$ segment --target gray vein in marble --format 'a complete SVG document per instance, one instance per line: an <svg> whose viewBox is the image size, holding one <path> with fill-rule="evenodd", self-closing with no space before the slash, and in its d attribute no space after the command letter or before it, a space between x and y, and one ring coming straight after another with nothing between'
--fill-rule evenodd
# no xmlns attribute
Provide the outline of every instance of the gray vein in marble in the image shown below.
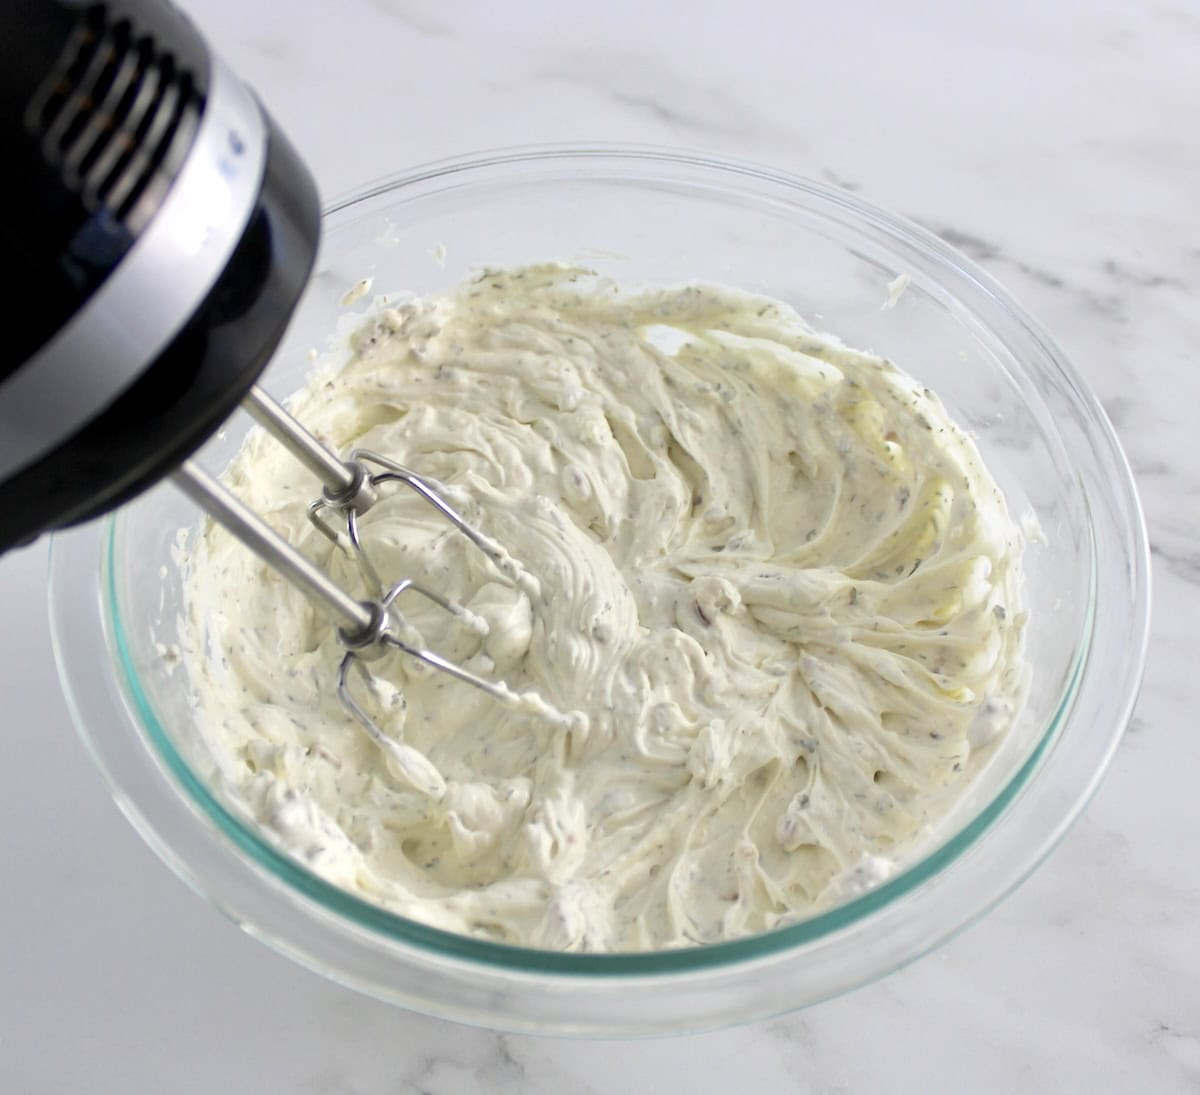
<svg viewBox="0 0 1200 1095"><path fill-rule="evenodd" d="M1159 1048L1179 1066L1184 1076L1200 1089L1200 1037L1193 1033L1179 1030L1158 1019L1144 1035L1147 1044Z"/></svg>
<svg viewBox="0 0 1200 1095"><path fill-rule="evenodd" d="M1133 414L1138 405L1138 401L1127 395L1118 395L1101 400L1104 410L1114 428L1122 429L1129 425Z"/></svg>
<svg viewBox="0 0 1200 1095"><path fill-rule="evenodd" d="M449 24L422 11L417 10L417 6L407 0L372 0L376 9L390 19L402 25L408 30L422 37L429 38L446 38L454 36L454 28Z"/></svg>
<svg viewBox="0 0 1200 1095"><path fill-rule="evenodd" d="M845 177L841 176L832 169L828 168L822 168L820 174L822 178L840 188L852 192L856 192L861 188L859 184Z"/></svg>
<svg viewBox="0 0 1200 1095"><path fill-rule="evenodd" d="M1168 462L1161 460L1143 460L1131 457L1130 462L1131 467L1137 479L1151 479L1160 478L1174 474L1174 470Z"/></svg>
<svg viewBox="0 0 1200 1095"><path fill-rule="evenodd" d="M1171 24L1174 28L1184 30L1196 34L1200 34L1200 16L1193 10L1180 6L1162 4L1150 7L1149 12L1164 22Z"/></svg>
<svg viewBox="0 0 1200 1095"><path fill-rule="evenodd" d="M841 1072L836 1060L830 1061L827 1050L817 1037L811 1024L801 1015L788 1015L765 1023L755 1029L764 1034L782 1061L786 1069L797 1077L796 1091L811 1091L811 1088L801 1088L799 1078L818 1072L825 1078L820 1089L821 1095L850 1095L850 1088L833 1077Z"/></svg>
<svg viewBox="0 0 1200 1095"><path fill-rule="evenodd" d="M671 106L648 94L633 94L610 89L608 93L612 101L636 108L673 127L691 129L698 133L721 135L729 134L730 130L724 125L716 122L708 116L686 112L679 108Z"/></svg>
<svg viewBox="0 0 1200 1095"><path fill-rule="evenodd" d="M522 1041L505 1034L460 1027L461 1035L453 1039L453 1050L442 1047L418 1055L397 1089L398 1095L460 1095L464 1092L485 1092L489 1095L518 1095L530 1089L531 1081L526 1064L518 1055L516 1046ZM571 1091L585 1095L589 1089L582 1085L573 1084Z"/></svg>
<svg viewBox="0 0 1200 1095"><path fill-rule="evenodd" d="M1069 288L1062 277L1052 272L1014 258L1005 253L1000 246L976 235L970 234L947 225L926 224L926 226L944 241L976 261L983 263L994 262L1009 264L1023 273L1032 280L1049 288L1060 289Z"/></svg>
<svg viewBox="0 0 1200 1095"><path fill-rule="evenodd" d="M1002 254L1000 247L980 237L943 224L939 224L914 218L919 220L925 227L951 246L956 248L974 260L984 262L1000 258Z"/></svg>
<svg viewBox="0 0 1200 1095"><path fill-rule="evenodd" d="M1183 290L1190 288L1182 279L1159 274L1144 273L1131 269L1115 259L1107 259L1103 265L1103 270L1115 280L1131 285L1143 288L1155 288L1168 287Z"/></svg>
<svg viewBox="0 0 1200 1095"><path fill-rule="evenodd" d="M745 142L749 140L769 142L777 152L807 150L808 144L792 129L782 129L766 121L764 116L747 106L727 83L688 78L665 65L661 54L624 50L591 49L559 51L534 70L537 80L575 87L670 127L673 133L693 139Z"/></svg>
<svg viewBox="0 0 1200 1095"><path fill-rule="evenodd" d="M1125 301L1122 293L1100 292L1088 287L1067 282L1062 276L1052 271L1014 257L1003 250L1001 246L980 236L960 230L952 226L914 217L919 223L970 258L984 265L1006 265L1018 271L1037 284L1073 295L1092 313L1118 324L1126 324Z"/></svg>
<svg viewBox="0 0 1200 1095"><path fill-rule="evenodd" d="M1191 584L1200 585L1200 551L1188 551L1164 548L1160 543L1152 541L1150 547L1151 555L1160 560L1163 566L1176 577Z"/></svg>

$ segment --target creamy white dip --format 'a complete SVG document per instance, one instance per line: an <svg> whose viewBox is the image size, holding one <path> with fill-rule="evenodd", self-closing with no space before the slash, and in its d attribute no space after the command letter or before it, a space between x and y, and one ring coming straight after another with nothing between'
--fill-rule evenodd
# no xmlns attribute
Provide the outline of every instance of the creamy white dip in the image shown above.
<svg viewBox="0 0 1200 1095"><path fill-rule="evenodd" d="M439 482L467 517L508 548L537 580L522 590L410 491L390 489L361 522L377 568L393 580L411 576L463 603L488 625L474 630L415 597L397 604L428 645L480 674L588 717L573 724L512 709L399 653L372 664L375 688L358 694L399 749L383 752L339 706L333 685L340 652L331 623L215 525L202 528L188 564L187 666L203 729L233 796L289 851L336 885L406 916L453 931L535 947L603 951L665 948L734 938L800 919L883 880L968 784L983 746L1010 725L1024 693L1019 561L1023 539L973 444L930 391L886 361L815 332L783 303L712 285L627 289L581 270L551 265L486 273L449 294L377 310L353 336L349 365L318 373L291 405L296 416L340 451L359 444L387 454ZM274 441L256 432L233 464L226 481L281 532L351 587L361 580L348 555L311 530L304 511L317 486Z"/></svg>

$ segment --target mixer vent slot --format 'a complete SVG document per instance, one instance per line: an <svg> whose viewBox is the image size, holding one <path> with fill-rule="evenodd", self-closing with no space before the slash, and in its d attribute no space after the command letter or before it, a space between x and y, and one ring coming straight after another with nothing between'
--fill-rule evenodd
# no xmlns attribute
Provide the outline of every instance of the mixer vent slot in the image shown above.
<svg viewBox="0 0 1200 1095"><path fill-rule="evenodd" d="M86 208L93 212L103 208L136 235L157 209L186 156L200 118L202 102L191 73L181 69L171 53L158 49L150 36L139 34L127 19L113 19L104 4L85 9L54 68L28 106L25 117L27 129L39 140L45 161L59 171L65 184L80 194Z"/></svg>

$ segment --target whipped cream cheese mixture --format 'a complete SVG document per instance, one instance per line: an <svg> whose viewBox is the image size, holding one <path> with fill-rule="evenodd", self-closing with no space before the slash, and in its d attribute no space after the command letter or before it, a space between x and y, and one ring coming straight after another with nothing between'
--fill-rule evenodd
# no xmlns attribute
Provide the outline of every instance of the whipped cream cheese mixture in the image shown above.
<svg viewBox="0 0 1200 1095"><path fill-rule="evenodd" d="M930 391L886 361L815 332L784 303L709 284L627 289L583 270L550 265L484 273L449 294L377 309L353 336L349 364L318 372L291 406L298 418L340 451L364 445L440 482L451 502L520 560L537 581L520 588L410 490L391 487L361 521L377 570L394 580L409 576L459 601L487 623L484 636L416 596L397 605L431 648L575 718L566 721L512 708L396 652L370 666L376 683L355 693L399 749L384 753L337 703L334 678L341 653L331 621L211 522L199 534L188 564L188 669L202 726L233 797L289 851L336 885L396 912L454 932L534 947L596 951L668 948L731 939L801 919L885 878L969 784L986 745L1010 726L1025 692L1019 562L1023 539L973 444ZM226 476L234 490L344 584L367 593L349 555L315 532L304 515L317 485L271 438L254 433Z"/></svg>

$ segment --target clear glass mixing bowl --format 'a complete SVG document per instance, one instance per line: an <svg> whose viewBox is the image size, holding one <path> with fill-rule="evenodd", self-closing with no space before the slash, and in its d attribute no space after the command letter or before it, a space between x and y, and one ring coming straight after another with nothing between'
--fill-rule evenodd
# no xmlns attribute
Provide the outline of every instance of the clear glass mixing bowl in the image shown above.
<svg viewBox="0 0 1200 1095"><path fill-rule="evenodd" d="M293 392L343 316L342 293L366 275L377 290L426 293L455 285L476 267L556 260L579 262L626 282L715 281L777 297L850 344L884 353L937 392L960 423L971 430L1015 513L1035 517L1046 537L1027 551L1028 647L1034 678L1026 712L920 860L870 892L800 924L733 943L647 954L564 954L516 948L444 933L372 907L323 881L263 837L221 792L189 704L186 680L161 654L174 640L182 593L174 553L180 530L195 528L200 517L174 488L163 484L105 522L54 538L51 567L52 616L59 667L79 729L129 819L170 866L245 930L317 971L382 999L433 1014L506 1029L570 1033L644 1033L701 1029L794 1009L878 978L945 940L1008 893L1045 857L1090 798L1127 724L1141 676L1148 626L1148 554L1144 526L1129 469L1099 404L1047 335L989 276L932 235L841 191L755 166L648 148L524 149L440 163L368 187L329 208L318 270L263 383L280 397ZM241 414L199 456L212 471L225 467L251 425ZM889 283L902 274L910 280L893 307L884 308Z"/></svg>

